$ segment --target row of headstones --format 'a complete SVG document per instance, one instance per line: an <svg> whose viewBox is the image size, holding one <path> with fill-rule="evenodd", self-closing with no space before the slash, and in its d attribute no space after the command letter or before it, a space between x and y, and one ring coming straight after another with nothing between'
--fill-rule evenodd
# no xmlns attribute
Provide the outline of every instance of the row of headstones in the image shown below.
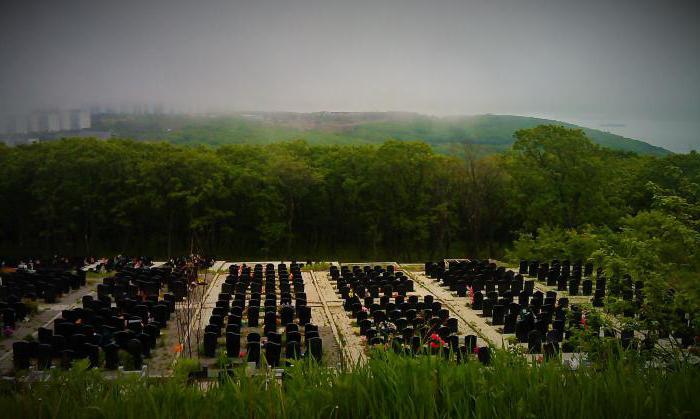
<svg viewBox="0 0 700 419"><path fill-rule="evenodd" d="M592 277L594 265L590 262L583 264L581 260L575 261L572 265L569 260L560 261L556 259L552 261L551 268L548 263L541 263L538 261L521 260L519 264L519 273L526 274L531 277L540 277L540 275L546 275L553 269L560 275L566 278L571 277L579 280L583 277Z"/></svg>
<svg viewBox="0 0 700 419"><path fill-rule="evenodd" d="M391 343L391 347L395 353L402 355L415 356L428 354L435 355L441 354L447 359L453 359L460 363L474 354L481 364L488 365L491 361L491 349L487 346L479 347L477 344L477 335L466 335L463 340L464 344L460 346L460 337L456 334L450 334L447 338L438 342L434 333L428 336L413 335L408 339L392 339ZM381 342L375 342L375 344L381 344Z"/></svg>
<svg viewBox="0 0 700 419"><path fill-rule="evenodd" d="M156 347L156 340L160 335L160 329L166 326L174 307L174 302L159 301L148 301L140 302L128 299L120 300L117 307L112 307L104 301L95 300L90 296L84 296L83 307L64 311L60 319L54 319L54 329L38 328L38 341L34 342L19 341L12 345L16 369L26 369L33 358L37 358L37 367L42 369L51 367L53 359L60 358L63 366L68 367L74 359L88 358L92 367L100 367L100 351L105 353L105 369L116 369L119 364L119 350L126 350L132 357L135 369L140 369L143 361L143 357L150 357L150 351Z"/></svg>
<svg viewBox="0 0 700 419"><path fill-rule="evenodd" d="M180 301L186 296L188 288L188 279L183 271L179 270L173 270L167 266L160 268L130 268L117 272L116 276L103 278L103 282L97 286L97 294L101 297L108 295L116 297L123 297L127 296L133 298L140 296L158 296L163 285L167 285L168 291L175 297L176 301Z"/></svg>
<svg viewBox="0 0 700 419"><path fill-rule="evenodd" d="M521 275L512 275L512 271L491 276L494 277L512 277L510 284L506 281L498 282L497 287L493 287L493 281L487 281L486 294L480 289L471 288L471 308L482 311L482 316L491 318L491 324L495 326L504 326L499 331L505 334L515 334L519 342L528 344L528 350L532 353L540 353L544 350L546 356L559 352L559 345L569 333L565 326L568 298L557 298L556 292L550 291L545 294L539 291L534 291L534 281L525 281L525 289L514 295L512 290L519 291L523 282ZM479 275L486 270L496 272L501 268L496 268L494 264L483 261L456 261L449 264L447 271L436 269L437 264L426 263L426 272L434 273L439 272L443 278L458 277L462 276L467 272ZM578 328L581 316L573 320L573 324ZM455 276L449 273L453 270L459 271ZM513 295L518 296L518 303L514 302ZM447 285L444 279L441 285ZM555 315L557 320L552 321Z"/></svg>
<svg viewBox="0 0 700 419"><path fill-rule="evenodd" d="M505 267L498 267L493 263L487 261L471 260L468 261L450 261L446 270L444 263L437 264L428 261L425 265L426 273L433 278L441 279L450 286L451 290L462 296L466 294L466 288L471 287L477 291L485 288L488 293L490 281L483 282L484 278L495 278L500 291L503 285L510 286L514 294L518 294L521 290L522 274L528 275L532 271L542 282L546 282L548 286L557 286L557 291L567 291L570 296L582 295L587 296L593 295L592 304L596 307L603 307L607 280L599 268L595 282L595 294L593 290L593 281L589 278L581 280L581 262L574 264L574 277L568 277L570 271L568 261L563 262L566 268L562 268L558 260L552 261L552 265L533 262L521 261L520 273L515 276L513 271L505 271ZM631 278L627 274L623 280L625 287L622 293L623 300L632 301L633 295L638 306L643 301L642 284L639 280L635 285L634 295L631 288L632 284ZM531 293L532 285L525 281L526 291ZM592 272L592 265L588 264L586 269Z"/></svg>
<svg viewBox="0 0 700 419"><path fill-rule="evenodd" d="M416 294L408 296L400 292L392 299L393 290L391 285L384 285L382 290L384 295L379 295L377 286L368 293L366 287L359 287L350 296L350 287L342 281L342 277L337 267L332 266L329 273L338 288L338 292L343 299L345 310L351 312L357 323L361 335L365 337L369 345L382 345L389 343L396 353L406 354L435 353L442 351L444 355L455 354L460 360L466 351L465 347L459 348L458 319L450 317L449 310L442 308L441 303L434 300L434 296L426 295L421 302ZM490 350L485 346L478 357L483 362L488 363L490 359ZM476 346L476 336L472 336L474 344L469 346L469 354ZM377 273L381 272L381 267L377 266L371 271ZM373 302L378 296L380 303ZM464 343L471 342L469 338ZM350 272L346 269L344 273Z"/></svg>
<svg viewBox="0 0 700 419"><path fill-rule="evenodd" d="M279 310L279 315L278 315L276 306L266 306L263 317L264 333L276 330L278 318L281 325L286 325L294 322L295 317L301 325L311 322L311 309L304 300L297 302L304 305L298 304L296 308L291 305L282 305ZM234 305L229 308L227 298L231 299L230 294L220 293L217 305L212 311L207 328L211 328L214 331L224 329L224 319L227 324L242 324L244 310L241 306L244 304L244 300L233 300ZM259 327L260 313L260 301L251 299L246 310L247 326L251 328Z"/></svg>
<svg viewBox="0 0 700 419"><path fill-rule="evenodd" d="M17 321L21 321L29 316L30 311L26 304L20 300L24 297L34 301L38 298L43 298L47 304L55 303L58 297L78 289L86 284L86 277L85 272L78 270L77 274L70 272L45 271L34 273L23 271L2 274L0 290L0 310L3 328L15 329Z"/></svg>
<svg viewBox="0 0 700 419"><path fill-rule="evenodd" d="M261 345L265 350L265 358L269 366L279 366L282 349L282 336L277 333L277 320L280 319L280 324L285 326L285 354L288 359L297 358L302 355L311 357L320 361L322 357L322 342L316 326L311 323L311 308L307 305L302 276L298 265L292 264L292 276L294 280L294 306L292 306L292 293L283 291L289 289L289 275L284 264L278 265L279 274L275 274L274 264L266 264L264 274L266 296L263 332L268 340ZM219 337L224 329L226 336L226 351L229 358L239 358L242 320L246 297L249 296L247 315L248 328L255 328L259 327L260 294L263 278L263 268L261 264L257 264L251 274L250 268L245 265L241 266L233 265L229 268L229 275L222 286L222 291L206 327L204 337L204 355L211 357L215 355ZM259 364L261 344L260 333L250 332L247 337L246 356L247 361ZM298 326L294 321L295 316L304 328L306 350L302 353L301 335ZM277 295L275 287L278 277L281 289L279 317L277 313ZM228 302L232 302L229 315L225 317L221 314L230 307ZM232 301L230 292L232 286L236 290ZM250 295L245 291L251 286Z"/></svg>
<svg viewBox="0 0 700 419"><path fill-rule="evenodd" d="M506 269L488 261L475 259L473 260L454 260L434 262L425 262L424 267L425 274L432 278L449 282L451 278L460 279L472 279L479 277L486 281L492 280L497 281L504 279L508 273Z"/></svg>
<svg viewBox="0 0 700 419"><path fill-rule="evenodd" d="M47 304L56 303L56 298L73 290L77 290L82 286L86 286L86 272L78 269L77 272L67 271L43 270L32 272L20 270L13 272L0 274L0 302L7 301L11 297L18 299L27 298L35 301L41 297Z"/></svg>
<svg viewBox="0 0 700 419"><path fill-rule="evenodd" d="M379 297L380 292L389 295L396 291L401 295L405 295L409 292L413 291L414 287L413 281L406 277L404 273L400 271L395 271L393 265L388 265L385 270L380 266L376 266L372 269L368 265L361 269L359 266L353 266L352 272L347 266L343 265L339 270L337 266L330 267L330 276L335 281L339 289L353 290L353 292L359 292L364 295L367 291L374 297Z"/></svg>
<svg viewBox="0 0 700 419"><path fill-rule="evenodd" d="M317 326L311 323L304 324L303 342L299 326L293 322L286 325L284 335L274 331L265 332L266 341L262 340L260 332L249 332L246 337L246 347L245 358L247 362L254 362L259 366L261 359L261 349L263 349L267 365L274 367L280 366L283 344L285 350L284 355L288 361L304 357L309 357L320 362L323 356L323 349L322 340ZM226 354L228 358L236 359L241 357L241 336L240 325L229 323L226 327L225 337L226 341ZM209 330L204 333L204 357L215 357L220 334L213 330Z"/></svg>
<svg viewBox="0 0 700 419"><path fill-rule="evenodd" d="M266 272L264 281L261 271L256 272L252 277L249 273L249 268L244 265L240 270L242 274L229 274L222 285L222 292L232 294L238 294L245 293L249 287L251 293L259 296L263 291L263 285L266 296L266 300L276 300L278 295L277 290L277 283L279 282L280 296L281 304L288 303L291 299L293 289L296 299L305 299L304 288L301 272L298 267L292 271L293 280L290 282L289 275L283 265L279 275L279 281L276 278L274 268L270 263ZM235 264L231 269L238 268Z"/></svg>
<svg viewBox="0 0 700 419"><path fill-rule="evenodd" d="M365 266L365 270L362 272L358 266L353 266L354 274L344 265L339 271L336 266L332 266L330 270L330 276L335 282L340 294L343 298L347 298L351 292L355 295L359 295L361 298L368 297L378 298L382 296L391 296L396 292L398 295L405 296L414 290L414 284L402 271L395 272L392 265L389 265L386 271L378 271L381 267L377 266L371 271L375 276L373 280L363 274L357 274L368 270L370 266Z"/></svg>
<svg viewBox="0 0 700 419"><path fill-rule="evenodd" d="M550 264L531 261L521 260L519 269L521 273L534 277L550 286L557 286L558 291L567 291L570 296L582 295L587 296L593 295L591 302L594 307L603 307L606 294L608 281L602 268L597 268L595 282L591 278L593 271L593 264L589 262L583 266L583 281L581 271L581 261L576 262L573 266L571 276L569 276L569 264L567 260L560 262L555 259ZM629 274L625 274L620 282L612 284L610 294L617 296L621 296L624 301L633 302L639 307L644 302L643 281L634 282ZM629 310L626 316L632 316L633 312ZM595 283L595 292L592 290ZM582 289L579 291L579 284Z"/></svg>

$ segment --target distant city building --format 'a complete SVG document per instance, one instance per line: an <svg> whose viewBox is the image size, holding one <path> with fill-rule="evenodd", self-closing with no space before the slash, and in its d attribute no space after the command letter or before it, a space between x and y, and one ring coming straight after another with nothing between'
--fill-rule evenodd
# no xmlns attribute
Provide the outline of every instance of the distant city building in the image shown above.
<svg viewBox="0 0 700 419"><path fill-rule="evenodd" d="M59 113L60 131L69 131L75 129L76 125L72 123L72 112L67 110L60 110Z"/></svg>
<svg viewBox="0 0 700 419"><path fill-rule="evenodd" d="M56 132L61 131L60 117L58 112L43 112L39 114L39 132Z"/></svg>
<svg viewBox="0 0 700 419"><path fill-rule="evenodd" d="M13 134L24 134L28 133L28 119L26 115L13 115L8 118L7 125L7 132Z"/></svg>
<svg viewBox="0 0 700 419"><path fill-rule="evenodd" d="M78 130L91 129L91 116L90 112L83 110L74 110L71 115L73 121L73 129Z"/></svg>
<svg viewBox="0 0 700 419"><path fill-rule="evenodd" d="M40 124L40 115L38 112L34 112L29 116L28 121L27 131L30 132L40 132L41 129Z"/></svg>

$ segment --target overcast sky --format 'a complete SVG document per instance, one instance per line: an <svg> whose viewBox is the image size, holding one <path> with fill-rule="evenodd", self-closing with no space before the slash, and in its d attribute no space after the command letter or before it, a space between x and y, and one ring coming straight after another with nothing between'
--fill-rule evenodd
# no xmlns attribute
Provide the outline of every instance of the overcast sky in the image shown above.
<svg viewBox="0 0 700 419"><path fill-rule="evenodd" d="M656 0L266 0L235 1L213 0L182 1L178 0L0 0L0 112L21 112L41 107L72 107L95 103L141 102L202 111L211 110L367 111L404 110L438 115L492 113L549 116L600 128L599 124L614 124L604 129L633 136L681 152L700 145L700 1Z"/></svg>

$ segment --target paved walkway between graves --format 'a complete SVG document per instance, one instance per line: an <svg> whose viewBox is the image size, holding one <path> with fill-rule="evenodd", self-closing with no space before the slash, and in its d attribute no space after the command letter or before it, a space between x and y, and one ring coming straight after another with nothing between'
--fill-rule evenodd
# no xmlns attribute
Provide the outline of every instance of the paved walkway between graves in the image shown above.
<svg viewBox="0 0 700 419"><path fill-rule="evenodd" d="M196 308L196 313L189 327L189 334L196 333L195 327L199 329L200 333L202 332L208 323L214 307L216 306L216 302L221 289L221 285L225 280L230 264L224 261L216 261L205 275L210 275L213 271L213 277L202 290L205 294L202 300L201 307ZM193 350L193 355L198 352L199 348L195 347ZM202 334L199 338L203 338Z"/></svg>
<svg viewBox="0 0 700 419"><path fill-rule="evenodd" d="M480 341L479 345L487 344L500 347L505 346L504 337L491 325L486 322L486 319L479 316L476 311L466 306L466 298L457 296L428 277L422 272L403 270L414 281L416 292L422 295L432 294L436 300L441 302L445 308L448 308L459 321L459 326L460 330L467 330L477 335Z"/></svg>
<svg viewBox="0 0 700 419"><path fill-rule="evenodd" d="M151 357L148 361L149 375L162 376L168 376L172 374L172 368L173 364L180 354L174 350L175 346L179 344L178 317L178 313L181 313L185 306L181 303L176 303L176 311L172 314L168 324L167 329L161 331L161 335L157 343L157 348L152 353ZM217 261L204 275L213 275L213 279L209 281L207 287L198 287L199 292L205 293L211 290L214 282L216 281L224 266L223 261ZM152 267L158 267L164 264L160 262L154 262ZM193 348L193 353L196 354L197 348ZM191 325L187 332L190 333ZM194 340L192 346L196 346ZM224 267L228 270L228 265Z"/></svg>
<svg viewBox="0 0 700 419"><path fill-rule="evenodd" d="M82 297L86 295L91 295L96 296L96 286L102 281L94 281L90 277L86 285L59 298L56 303L51 304L39 303L39 312L31 316L28 321L20 322L17 323L17 328L11 337L7 338L3 338L0 342L0 375L6 374L13 369L12 344L17 341L24 340L26 336L31 335L36 339L38 336L37 328L42 327L53 329L53 321L61 315L62 311L74 308L82 305Z"/></svg>
<svg viewBox="0 0 700 419"><path fill-rule="evenodd" d="M328 330L333 334L333 349L336 353L341 355L341 366L349 366L364 363L366 359L364 342L352 326L352 321L345 311L341 300L330 281L328 272L302 272L305 284L311 284L306 286L307 304L313 308L313 321L317 323L321 332L325 328L326 334L321 333L324 345L324 352L331 342ZM319 311L323 316L318 316Z"/></svg>

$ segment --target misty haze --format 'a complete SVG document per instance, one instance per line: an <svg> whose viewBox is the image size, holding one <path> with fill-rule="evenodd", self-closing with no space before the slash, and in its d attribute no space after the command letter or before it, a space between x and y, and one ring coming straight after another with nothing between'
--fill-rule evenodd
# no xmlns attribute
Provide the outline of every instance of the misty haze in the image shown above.
<svg viewBox="0 0 700 419"><path fill-rule="evenodd" d="M692 1L491 1L256 1L207 0L200 2L170 1L6 1L2 3L0 17L0 48L3 64L0 68L0 110L5 114L25 114L44 109L88 109L95 105L122 107L134 104L160 106L164 110L187 113L242 111L408 111L440 116L495 113L543 117L604 130L680 152L697 148L700 80L698 56L700 45L699 5Z"/></svg>
<svg viewBox="0 0 700 419"><path fill-rule="evenodd" d="M0 0L0 415L4 418L499 418L700 418L700 59L700 0Z"/></svg>

